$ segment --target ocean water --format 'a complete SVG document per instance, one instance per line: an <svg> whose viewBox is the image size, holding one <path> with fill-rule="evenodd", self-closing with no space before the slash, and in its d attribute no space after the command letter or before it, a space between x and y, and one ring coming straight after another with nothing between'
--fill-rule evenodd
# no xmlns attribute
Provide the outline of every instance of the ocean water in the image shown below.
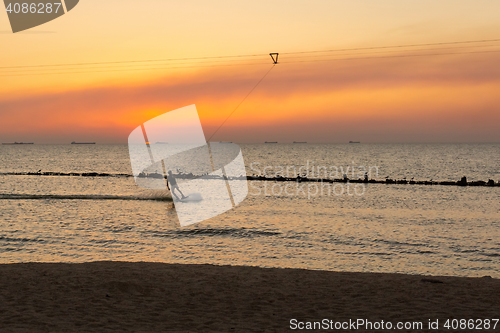
<svg viewBox="0 0 500 333"><path fill-rule="evenodd" d="M38 172L132 174L126 145L20 145L14 146L0 146L0 262L81 262L103 260L150 261L174 263L207 263L225 265L246 265L266 267L287 267L339 271L386 272L424 274L500 277L500 187L475 187L408 185L274 182L250 181L248 197L234 209L203 222L181 228L170 195L164 191L140 189L132 178L120 176L100 177L18 175L9 173ZM308 176L357 178L367 172L374 179L390 178L441 181L458 180L465 175L470 180L500 181L500 144L241 144L248 175L275 175L294 176L296 172Z"/></svg>

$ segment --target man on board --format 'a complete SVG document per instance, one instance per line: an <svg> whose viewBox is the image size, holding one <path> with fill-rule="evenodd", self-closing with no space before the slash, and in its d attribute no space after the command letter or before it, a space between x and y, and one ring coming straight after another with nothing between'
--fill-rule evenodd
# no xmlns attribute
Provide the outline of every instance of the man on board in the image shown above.
<svg viewBox="0 0 500 333"><path fill-rule="evenodd" d="M167 186L171 192L177 199L178 200L181 200L186 198L179 188L179 187L175 178L171 170L169 170L168 173L167 177L168 183L167 181ZM181 194L182 198L180 199L179 198L175 193L174 190L176 189Z"/></svg>

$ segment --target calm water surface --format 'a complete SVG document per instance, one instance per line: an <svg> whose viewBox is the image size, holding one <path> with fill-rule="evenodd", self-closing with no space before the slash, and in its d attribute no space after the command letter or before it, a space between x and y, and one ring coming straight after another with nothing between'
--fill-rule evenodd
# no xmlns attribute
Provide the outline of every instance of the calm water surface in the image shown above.
<svg viewBox="0 0 500 333"><path fill-rule="evenodd" d="M249 196L235 209L204 222L183 228L179 227L173 204L167 192L139 189L132 178L116 177L73 177L0 175L0 262L80 262L102 260L153 261L175 263L203 263L301 268L344 271L389 272L474 276L488 275L500 278L500 188L478 187L389 185L369 184L364 188L341 184L336 188L308 188L309 184L284 183L280 182L249 182ZM341 171L373 166L373 178L403 178L421 180L456 180L465 175L470 180L500 180L500 144L412 144L406 145L348 144L256 144L241 145L248 174L259 174L267 166L267 175L279 171L280 167L304 171L307 164L311 175L319 167ZM0 173L33 171L131 173L127 145L72 146L68 145L32 145L26 146L0 146Z"/></svg>

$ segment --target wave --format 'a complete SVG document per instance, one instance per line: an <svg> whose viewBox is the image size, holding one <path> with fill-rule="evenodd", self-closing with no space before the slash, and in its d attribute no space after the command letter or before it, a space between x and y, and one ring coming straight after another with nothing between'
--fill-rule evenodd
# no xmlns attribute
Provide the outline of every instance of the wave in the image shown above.
<svg viewBox="0 0 500 333"><path fill-rule="evenodd" d="M244 228L195 228L197 229L179 230L173 230L158 232L160 231L151 232L152 236L159 237L170 237L174 238L183 237L192 237L205 236L209 237L220 236L227 236L239 238L251 238L265 236L277 236L282 234L280 232L270 231L257 230Z"/></svg>
<svg viewBox="0 0 500 333"><path fill-rule="evenodd" d="M0 236L0 241L11 242L25 242L44 243L48 243L45 240L37 238L33 239L29 238L15 238L4 236Z"/></svg>
<svg viewBox="0 0 500 333"><path fill-rule="evenodd" d="M119 200L132 201L136 200L151 201L173 201L170 196L128 196L106 195L67 195L45 194L38 195L28 194L0 194L0 200Z"/></svg>
<svg viewBox="0 0 500 333"><path fill-rule="evenodd" d="M62 176L85 177L134 177L130 174L124 174L120 173L116 174L108 173L86 172L80 173L82 172L72 172L68 173L62 172L43 172L40 171L36 172L0 172L0 176Z"/></svg>

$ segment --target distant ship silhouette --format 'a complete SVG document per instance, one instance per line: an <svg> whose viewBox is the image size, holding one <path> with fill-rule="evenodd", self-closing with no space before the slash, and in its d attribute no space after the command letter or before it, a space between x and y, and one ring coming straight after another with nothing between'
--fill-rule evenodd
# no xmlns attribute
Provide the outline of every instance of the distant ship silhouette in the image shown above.
<svg viewBox="0 0 500 333"><path fill-rule="evenodd" d="M12 143L2 143L2 145L31 145L35 143L29 143L19 142L16 142Z"/></svg>
<svg viewBox="0 0 500 333"><path fill-rule="evenodd" d="M88 143L82 142L73 142L71 143L72 145L77 144L92 144L90 145L95 144L97 143L93 142L86 142Z"/></svg>
<svg viewBox="0 0 500 333"><path fill-rule="evenodd" d="M265 143L279 143L277 142L271 142L265 141Z"/></svg>
<svg viewBox="0 0 500 333"><path fill-rule="evenodd" d="M349 143L360 143L360 141L349 141Z"/></svg>

